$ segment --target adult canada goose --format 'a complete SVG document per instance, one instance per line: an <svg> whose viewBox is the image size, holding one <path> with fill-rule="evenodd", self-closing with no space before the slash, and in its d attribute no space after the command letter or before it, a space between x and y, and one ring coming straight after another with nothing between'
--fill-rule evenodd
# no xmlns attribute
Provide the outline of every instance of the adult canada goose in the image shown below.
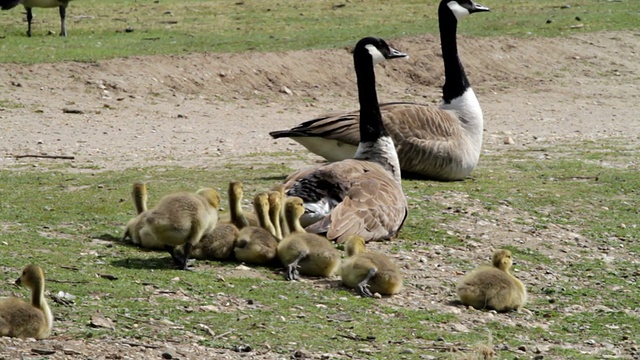
<svg viewBox="0 0 640 360"><path fill-rule="evenodd" d="M23 5L26 11L28 25L27 36L32 37L31 29L33 16L32 12L32 8L36 7L41 8L49 8L58 7L60 16L61 28L60 36L67 36L66 25L65 27L66 9L70 0L0 0L0 8L3 10L7 10L11 9L19 4Z"/></svg>
<svg viewBox="0 0 640 360"><path fill-rule="evenodd" d="M364 239L360 236L354 235L350 235L345 243L346 252L348 257L343 263L340 270L342 281L346 286L357 289L362 296L372 297L375 292L384 295L392 295L397 293L402 289L403 280L400 271L393 261L387 255L380 253L366 251Z"/></svg>
<svg viewBox="0 0 640 360"><path fill-rule="evenodd" d="M182 192L164 196L145 218L145 225L156 240L164 244L178 268L186 270L192 246L199 242L202 236L214 228L218 220L217 210L220 203L220 197L218 192L211 188L204 188L195 193ZM184 256L179 256L174 252L175 247L184 244Z"/></svg>
<svg viewBox="0 0 640 360"><path fill-rule="evenodd" d="M361 137L354 159L348 159L298 171L288 177L285 181L287 196L296 196L304 199L306 212L301 221L308 232L325 233L328 239L343 242L349 234L361 235L366 241L393 238L400 229L407 214L407 202L400 183L400 167L393 143L383 124L376 94L374 65L388 59L408 56L390 47L381 38L367 37L357 42L353 55L357 79L360 114L362 120L359 124Z"/></svg>
<svg viewBox="0 0 640 360"><path fill-rule="evenodd" d="M24 338L32 338L41 339L46 338L50 335L53 324L53 316L44 296L44 290L45 286L44 273L40 267L32 264L24 268L21 275L15 282L16 285L23 285L31 290L31 304L14 297L4 298L0 299L0 336L6 336Z"/></svg>
<svg viewBox="0 0 640 360"><path fill-rule="evenodd" d="M394 141L403 175L410 175L445 181L460 180L468 176L477 164L481 150L483 130L483 115L478 101L470 85L458 55L456 39L457 22L465 16L476 12L489 11L488 8L469 0L441 0L438 11L441 44L445 73L442 102L439 108L415 103L395 102L379 105L384 125ZM347 113L329 114L304 122L290 130L276 131L269 133L274 138L289 137L329 161L337 161L354 157L360 138L359 124L362 118L361 112L353 111Z"/></svg>
<svg viewBox="0 0 640 360"><path fill-rule="evenodd" d="M482 266L474 270L462 278L457 285L456 290L461 302L467 306L471 306L477 309L491 309L502 312L513 310L518 310L523 307L527 299L527 292L524 284L509 272L512 265L512 256L510 251L506 250L498 250L493 253L492 266Z"/></svg>
<svg viewBox="0 0 640 360"><path fill-rule="evenodd" d="M243 186L242 182L236 182L229 182L228 193L230 210L228 214L222 215L219 222L234 224L239 230L247 226L260 226L258 219L255 213L247 212L242 209L243 190Z"/></svg>
<svg viewBox="0 0 640 360"><path fill-rule="evenodd" d="M261 226L248 226L241 229L234 250L235 257L239 261L254 264L266 264L275 259L278 240L274 235L275 231L273 226L269 218L269 201L267 193L259 193L254 198L254 210Z"/></svg>
<svg viewBox="0 0 640 360"><path fill-rule="evenodd" d="M277 255L286 270L286 280L297 280L300 274L311 276L329 277L336 271L340 263L340 254L327 239L319 235L311 233L307 233L300 224L299 220L305 211L303 200L297 197L289 197L285 203L285 215L291 233L283 239L277 246Z"/></svg>
<svg viewBox="0 0 640 360"><path fill-rule="evenodd" d="M147 202L148 194L146 184L142 182L136 182L133 184L131 196L138 215L130 220L127 224L125 232L122 238L122 242L130 238L132 243L143 248L152 249L164 249L164 243L157 241L145 226L145 219L149 213L147 207Z"/></svg>

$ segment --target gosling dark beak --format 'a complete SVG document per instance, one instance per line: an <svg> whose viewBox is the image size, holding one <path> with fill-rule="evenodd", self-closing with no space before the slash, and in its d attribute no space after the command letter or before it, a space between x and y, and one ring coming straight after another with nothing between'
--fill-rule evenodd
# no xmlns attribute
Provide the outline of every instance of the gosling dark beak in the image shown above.
<svg viewBox="0 0 640 360"><path fill-rule="evenodd" d="M21 277L17 279L14 284L16 285L14 286L20 286L22 282L21 279Z"/></svg>
<svg viewBox="0 0 640 360"><path fill-rule="evenodd" d="M390 53L388 57L388 59L391 59L404 57L408 57L408 54L401 52L395 49L390 47Z"/></svg>
<svg viewBox="0 0 640 360"><path fill-rule="evenodd" d="M490 11L491 10L487 7L477 3L473 2L472 3L472 7L469 13Z"/></svg>

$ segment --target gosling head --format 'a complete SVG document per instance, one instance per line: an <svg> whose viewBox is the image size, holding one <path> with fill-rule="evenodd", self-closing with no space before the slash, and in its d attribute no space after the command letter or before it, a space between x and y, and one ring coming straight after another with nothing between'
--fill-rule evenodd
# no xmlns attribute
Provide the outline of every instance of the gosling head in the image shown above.
<svg viewBox="0 0 640 360"><path fill-rule="evenodd" d="M278 208L278 210L281 206L281 196L279 192L277 191L270 191L268 194L268 201L270 205L271 208Z"/></svg>
<svg viewBox="0 0 640 360"><path fill-rule="evenodd" d="M510 251L503 249L499 249L494 252L492 262L494 267L495 267L506 272L508 272L512 265L512 255Z"/></svg>
<svg viewBox="0 0 640 360"><path fill-rule="evenodd" d="M361 236L353 234L349 235L345 243L345 247L348 258L364 251L365 249L365 239Z"/></svg>
<svg viewBox="0 0 640 360"><path fill-rule="evenodd" d="M219 209L221 201L221 199L220 195L218 191L212 188L202 188L197 191L197 194L205 198L210 205L215 209Z"/></svg>
<svg viewBox="0 0 640 360"><path fill-rule="evenodd" d="M30 264L24 268L21 275L14 283L19 286L21 285L26 287L32 290L36 285L41 283L42 279L44 278L44 274L42 270L38 265Z"/></svg>
<svg viewBox="0 0 640 360"><path fill-rule="evenodd" d="M269 208L269 198L268 194L263 192L256 195L255 195L253 203L255 209L262 211L263 211Z"/></svg>
<svg viewBox="0 0 640 360"><path fill-rule="evenodd" d="M304 203L302 199L298 197L290 197L286 199L285 208L285 214L288 219L297 219L303 215L305 210L304 207Z"/></svg>
<svg viewBox="0 0 640 360"><path fill-rule="evenodd" d="M230 197L240 200L242 199L243 195L243 186L242 182L236 181L229 183L228 193Z"/></svg>

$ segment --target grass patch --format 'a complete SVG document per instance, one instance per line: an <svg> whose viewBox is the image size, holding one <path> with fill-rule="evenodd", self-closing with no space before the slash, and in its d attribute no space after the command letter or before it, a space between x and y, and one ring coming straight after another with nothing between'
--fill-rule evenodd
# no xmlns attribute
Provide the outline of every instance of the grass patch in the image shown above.
<svg viewBox="0 0 640 360"><path fill-rule="evenodd" d="M370 0L345 3L338 7L334 1L313 0L302 3L269 0L236 2L232 1L187 1L169 0L158 2L85 0L70 3L67 22L68 38L45 35L50 31L56 35L59 31L58 10L36 8L32 38L27 38L22 6L0 13L0 20L4 24L0 42L0 62L35 63L65 61L93 62L104 59L141 55L180 54L204 52L279 51L284 50L352 46L354 39L371 35L392 38L437 32L437 4L414 0L394 1L378 1ZM566 4L551 0L517 0L506 2L487 0L482 3L492 9L491 13L472 16L461 25L464 35L489 36L503 35L524 36L559 36L588 31L635 29L640 17L640 3L633 1L605 2L597 0L572 1L569 8L562 8Z"/></svg>
<svg viewBox="0 0 640 360"><path fill-rule="evenodd" d="M25 263L40 263L46 270L50 292L64 291L78 297L73 307L53 305L58 320L57 333L81 338L98 337L152 338L178 341L188 334L204 335L201 323L219 334L233 330L232 338L202 338L203 345L226 348L249 345L254 348L268 344L274 352L287 355L301 348L320 353L340 349L346 353L377 357L396 357L413 352L443 356L441 343L466 349L486 339L489 329L496 344L511 349L548 340L549 334L540 324L549 324L553 337L576 346L590 340L615 344L640 326L632 312L640 292L636 284L639 271L637 261L637 226L637 168L607 168L586 159L538 159L525 151L486 155L472 180L452 183L405 181L404 186L412 207L410 217L394 249L403 251L437 245L464 247L467 239L456 233L443 230L440 225L455 222L469 204L480 209L470 215L487 221L486 215L504 204L545 224L569 224L601 246L627 246L628 257L605 262L588 255L562 266L535 248L526 245L509 247L527 271L534 272L536 263L555 269L564 280L549 286L529 288L534 296L529 306L533 311L531 327L515 327L502 321L516 315L498 315L504 320L483 322L463 333L444 330L459 320L458 315L394 306L386 302L356 297L333 280L286 283L279 269L255 267L250 277L233 275L236 263L199 262L196 273L173 270L167 253L145 251L118 243L122 228L134 211L129 199L130 183L142 179L149 182L151 206L165 193L214 185L224 192L228 180L243 179L248 195L269 187L290 170L285 164L256 168L247 156L248 164L225 166L207 170L163 167L100 173L68 173L61 169L30 171L0 170L0 216L3 233L0 248L6 278L13 278ZM116 330L96 329L85 326L98 307L102 315L116 321ZM549 354L586 359L595 357L560 347L551 347ZM455 194L465 194L463 202L452 207L434 199L455 198ZM585 153L591 153L588 143L554 150L563 154L579 147ZM466 270L466 263L444 257L440 261ZM118 280L108 280L100 274L114 275ZM581 286L569 280L582 279ZM577 311L562 310L577 305ZM260 160L269 154L255 154Z"/></svg>

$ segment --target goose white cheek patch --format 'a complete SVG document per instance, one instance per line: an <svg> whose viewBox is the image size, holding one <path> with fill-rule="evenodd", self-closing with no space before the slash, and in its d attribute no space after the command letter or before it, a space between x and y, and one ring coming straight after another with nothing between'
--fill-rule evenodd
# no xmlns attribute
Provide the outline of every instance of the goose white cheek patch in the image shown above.
<svg viewBox="0 0 640 360"><path fill-rule="evenodd" d="M373 45L370 44L365 46L365 47L369 52L372 57L374 65L382 62L386 60L384 56L379 50L378 48Z"/></svg>
<svg viewBox="0 0 640 360"><path fill-rule="evenodd" d="M466 16L470 14L470 13L467 9L463 7L456 1L451 1L447 3L447 5L453 13L457 20L460 20Z"/></svg>

